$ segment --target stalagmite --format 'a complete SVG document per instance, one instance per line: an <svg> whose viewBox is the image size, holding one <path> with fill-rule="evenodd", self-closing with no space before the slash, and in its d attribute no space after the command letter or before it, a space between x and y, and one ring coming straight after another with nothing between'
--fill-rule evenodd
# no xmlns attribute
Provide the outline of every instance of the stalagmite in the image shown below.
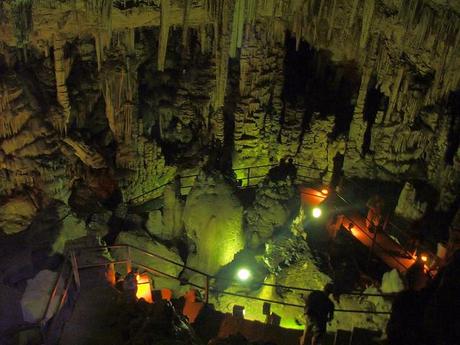
<svg viewBox="0 0 460 345"><path fill-rule="evenodd" d="M160 30L158 46L158 71L164 71L168 41L170 27L169 20L170 0L161 0Z"/></svg>
<svg viewBox="0 0 460 345"><path fill-rule="evenodd" d="M58 102L62 108L63 114L63 122L64 126L60 125L61 128L66 126L70 119L71 109L67 87L66 81L67 77L66 67L66 62L64 56L64 49L65 41L60 38L55 38L54 43L54 60L55 72L56 86L57 98Z"/></svg>

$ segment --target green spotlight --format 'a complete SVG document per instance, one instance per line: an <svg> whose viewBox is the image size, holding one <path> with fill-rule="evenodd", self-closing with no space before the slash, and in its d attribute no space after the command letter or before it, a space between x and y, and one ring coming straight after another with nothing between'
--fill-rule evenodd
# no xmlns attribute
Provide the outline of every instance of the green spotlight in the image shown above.
<svg viewBox="0 0 460 345"><path fill-rule="evenodd" d="M248 269L244 268L242 268L238 270L237 275L238 279L242 281L246 281L250 278L251 274L251 273Z"/></svg>
<svg viewBox="0 0 460 345"><path fill-rule="evenodd" d="M316 207L314 208L313 208L312 212L312 216L315 218L319 218L322 214L322 210L320 208Z"/></svg>

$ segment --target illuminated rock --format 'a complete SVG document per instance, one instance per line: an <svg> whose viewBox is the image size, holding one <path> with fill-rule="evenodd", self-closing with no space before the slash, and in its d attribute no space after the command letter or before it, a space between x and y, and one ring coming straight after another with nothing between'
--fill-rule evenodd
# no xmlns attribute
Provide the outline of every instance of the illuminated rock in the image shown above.
<svg viewBox="0 0 460 345"><path fill-rule="evenodd" d="M427 202L422 203L416 199L416 190L413 185L408 182L406 182L400 194L397 205L395 209L395 214L407 219L412 220L417 220L423 217L427 207Z"/></svg>
<svg viewBox="0 0 460 345"><path fill-rule="evenodd" d="M136 263L164 273L173 277L178 277L183 268L183 262L175 248L169 248L155 241L143 233L137 232L121 232L117 237L116 244L124 244L131 245L167 259L178 264L176 264L154 257L144 254L138 250L134 249L130 249L132 262L133 267L137 267L141 272L145 270L142 266L137 266ZM174 279L160 276L153 277L153 284L155 289L169 288L173 291L178 288L180 284L179 281ZM122 260L126 260L126 251L123 249L113 251L113 256L117 259Z"/></svg>
<svg viewBox="0 0 460 345"><path fill-rule="evenodd" d="M42 270L34 278L27 280L27 285L21 300L21 305L24 321L32 323L40 321L44 314L50 295L55 283L58 274L55 272L47 270ZM50 311L55 310L60 298L56 298L53 305L50 307ZM51 317L53 313L47 314L47 319Z"/></svg>
<svg viewBox="0 0 460 345"><path fill-rule="evenodd" d="M9 200L0 206L0 229L2 229L4 233L9 234L14 234L22 231L28 228L31 223L37 212L36 206L35 206L30 198L22 197L18 197Z"/></svg>
<svg viewBox="0 0 460 345"><path fill-rule="evenodd" d="M291 184L288 180L285 181L267 181L257 189L254 203L251 206L245 213L246 230L248 235L249 246L256 247L271 238L275 230L287 225L287 221L292 217L293 210L297 210L296 204L297 196L295 188Z"/></svg>
<svg viewBox="0 0 460 345"><path fill-rule="evenodd" d="M243 231L243 209L232 188L220 176L199 176L187 199L184 210L183 217L187 237L195 244L195 250L191 252L187 261L187 265L210 274L216 273L219 268L233 260L234 255L244 247L245 243Z"/></svg>
<svg viewBox="0 0 460 345"><path fill-rule="evenodd" d="M63 221L59 224L57 226L58 229L56 237L52 245L52 249L54 253L59 253L63 254L67 241L75 240L83 237L87 235L87 231L85 221L76 217L68 207L63 206L59 208L59 213Z"/></svg>
<svg viewBox="0 0 460 345"><path fill-rule="evenodd" d="M394 269L390 271L385 273L384 274L382 278L381 291L384 293L395 293L403 291L405 287L402 279L399 273L396 269Z"/></svg>

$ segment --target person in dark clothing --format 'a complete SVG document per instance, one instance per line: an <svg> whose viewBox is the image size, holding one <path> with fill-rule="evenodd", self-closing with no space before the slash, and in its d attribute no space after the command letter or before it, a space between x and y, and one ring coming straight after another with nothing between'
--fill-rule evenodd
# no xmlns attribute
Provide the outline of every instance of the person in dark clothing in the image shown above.
<svg viewBox="0 0 460 345"><path fill-rule="evenodd" d="M415 290L406 290L399 293L393 301L391 315L386 327L386 331L388 339L388 344L393 345L424 344L423 339L423 332L420 331L420 328L423 324L425 302L423 293Z"/></svg>
<svg viewBox="0 0 460 345"><path fill-rule="evenodd" d="M329 298L330 290L330 286L329 284L325 286L324 291L315 290L309 294L306 300L305 311L305 315L308 322L301 340L301 345L320 345L323 338L326 332L327 326L327 322L329 322L333 319L334 307L333 303Z"/></svg>
<svg viewBox="0 0 460 345"><path fill-rule="evenodd" d="M137 276L138 272L137 269L133 269L126 275L124 280L123 283L123 289L126 301L129 302L134 302L138 301L136 296L138 287L137 284Z"/></svg>
<svg viewBox="0 0 460 345"><path fill-rule="evenodd" d="M279 181L284 180L288 177L287 164L285 158L281 158L283 159L280 159L279 165L274 167L270 169L268 174L269 178L273 181Z"/></svg>
<svg viewBox="0 0 460 345"><path fill-rule="evenodd" d="M287 176L292 180L290 181L295 181L297 174L297 169L293 161L293 158L289 158L288 161L288 163L286 164L286 168Z"/></svg>

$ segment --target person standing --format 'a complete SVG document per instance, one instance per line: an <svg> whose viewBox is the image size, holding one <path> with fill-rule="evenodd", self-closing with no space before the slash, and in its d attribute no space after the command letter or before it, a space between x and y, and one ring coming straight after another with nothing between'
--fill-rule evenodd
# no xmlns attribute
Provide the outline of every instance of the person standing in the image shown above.
<svg viewBox="0 0 460 345"><path fill-rule="evenodd" d="M332 321L334 312L334 303L329 299L329 295L331 292L331 284L327 284L323 291L317 290L311 292L307 297L304 311L307 323L305 330L300 342L300 345L319 345L321 344L327 329L327 323Z"/></svg>
<svg viewBox="0 0 460 345"><path fill-rule="evenodd" d="M366 219L366 226L368 230L372 232L382 223L384 202L383 198L378 195L375 195L369 199L366 205L368 207L368 211Z"/></svg>
<svg viewBox="0 0 460 345"><path fill-rule="evenodd" d="M127 302L136 302L137 300L137 295L136 297L138 287L137 280L137 273L138 275L137 269L132 269L125 277L123 283L123 291Z"/></svg>

